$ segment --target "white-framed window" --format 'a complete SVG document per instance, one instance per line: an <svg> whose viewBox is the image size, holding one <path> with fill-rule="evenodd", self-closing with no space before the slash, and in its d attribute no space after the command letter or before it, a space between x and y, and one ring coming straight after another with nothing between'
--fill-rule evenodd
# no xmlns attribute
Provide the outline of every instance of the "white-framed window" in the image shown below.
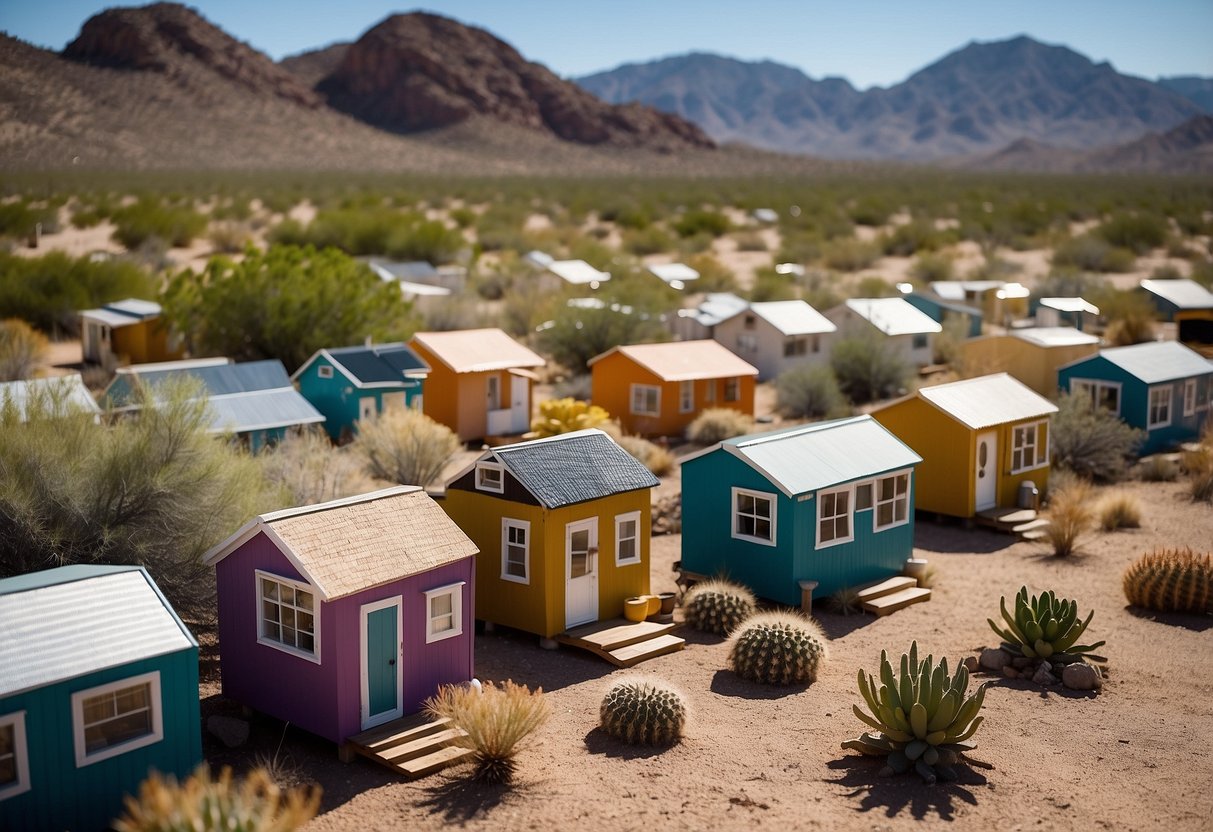
<svg viewBox="0 0 1213 832"><path fill-rule="evenodd" d="M460 582L425 591L427 617L426 644L431 643L461 635L463 626L462 615L462 589L466 582Z"/></svg>
<svg viewBox="0 0 1213 832"><path fill-rule="evenodd" d="M724 402L736 402L740 400L740 379L735 377L725 379L724 390Z"/></svg>
<svg viewBox="0 0 1213 832"><path fill-rule="evenodd" d="M875 499L875 510L873 524L873 530L877 532L909 523L909 471L904 471L895 474L879 478L874 481Z"/></svg>
<svg viewBox="0 0 1213 832"><path fill-rule="evenodd" d="M854 539L853 518L853 493L849 487L830 491L819 492L817 497L818 501L818 531L816 548L823 548L849 542Z"/></svg>
<svg viewBox="0 0 1213 832"><path fill-rule="evenodd" d="M633 415L656 416L660 414L661 392L659 386L639 384L632 384L630 390L631 405L630 411Z"/></svg>
<svg viewBox="0 0 1213 832"><path fill-rule="evenodd" d="M737 337L737 348L739 353L750 354L754 354L758 352L758 339L753 333L739 333Z"/></svg>
<svg viewBox="0 0 1213 832"><path fill-rule="evenodd" d="M680 413L688 413L693 411L694 407L694 381L689 380L680 382L679 397L679 409Z"/></svg>
<svg viewBox="0 0 1213 832"><path fill-rule="evenodd" d="M479 490L497 493L504 493L504 470L501 464L489 462L478 462L475 468L475 487Z"/></svg>
<svg viewBox="0 0 1213 832"><path fill-rule="evenodd" d="M30 783L28 761L28 749L25 731L25 711L0 715L0 801L24 793L30 789Z"/></svg>
<svg viewBox="0 0 1213 832"><path fill-rule="evenodd" d="M1080 379L1073 379L1070 385L1070 390L1073 395L1089 399L1092 409L1103 408L1114 414L1119 415L1121 387L1120 383L1100 380Z"/></svg>
<svg viewBox="0 0 1213 832"><path fill-rule="evenodd" d="M768 493L733 487L732 492L732 537L771 546L776 545L776 494Z"/></svg>
<svg viewBox="0 0 1213 832"><path fill-rule="evenodd" d="M1183 414L1185 417L1193 415L1196 411L1197 389L1197 380L1194 378L1185 381L1183 391Z"/></svg>
<svg viewBox="0 0 1213 832"><path fill-rule="evenodd" d="M641 558L640 539L640 511L635 511L615 516L615 560L617 566L636 564L640 563Z"/></svg>
<svg viewBox="0 0 1213 832"><path fill-rule="evenodd" d="M873 506L873 483L870 481L855 483L854 511L870 510Z"/></svg>
<svg viewBox="0 0 1213 832"><path fill-rule="evenodd" d="M1148 429L1165 426L1171 424L1171 405L1173 394L1172 386L1170 384L1149 388Z"/></svg>
<svg viewBox="0 0 1213 832"><path fill-rule="evenodd" d="M508 518L503 518L501 551L502 555L502 579L529 585L530 522Z"/></svg>
<svg viewBox="0 0 1213 832"><path fill-rule="evenodd" d="M314 588L305 583L257 570L255 574L258 603L258 643L320 663L320 613Z"/></svg>
<svg viewBox="0 0 1213 832"><path fill-rule="evenodd" d="M1046 464L1048 460L1047 421L1041 421L1012 427L1012 448L1011 473L1018 473L1040 467Z"/></svg>
<svg viewBox="0 0 1213 832"><path fill-rule="evenodd" d="M784 357L802 356L806 354L808 342L806 338L800 337L786 338L783 347L783 353Z"/></svg>
<svg viewBox="0 0 1213 832"><path fill-rule="evenodd" d="M76 692L71 695L71 705L76 767L80 768L163 740L160 675L158 670Z"/></svg>
<svg viewBox="0 0 1213 832"><path fill-rule="evenodd" d="M326 379L332 379L334 376L334 371L332 366L328 365L320 365L317 369L317 374L319 378Z"/></svg>

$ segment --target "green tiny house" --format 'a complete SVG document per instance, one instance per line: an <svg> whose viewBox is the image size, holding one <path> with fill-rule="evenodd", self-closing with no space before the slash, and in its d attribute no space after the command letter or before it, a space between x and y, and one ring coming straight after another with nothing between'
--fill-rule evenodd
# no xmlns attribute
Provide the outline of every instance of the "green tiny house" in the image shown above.
<svg viewBox="0 0 1213 832"><path fill-rule="evenodd" d="M319 350L291 376L302 394L325 418L325 428L333 440L340 440L353 435L359 421L394 407L422 408L424 380L432 368L406 345L397 343Z"/></svg>

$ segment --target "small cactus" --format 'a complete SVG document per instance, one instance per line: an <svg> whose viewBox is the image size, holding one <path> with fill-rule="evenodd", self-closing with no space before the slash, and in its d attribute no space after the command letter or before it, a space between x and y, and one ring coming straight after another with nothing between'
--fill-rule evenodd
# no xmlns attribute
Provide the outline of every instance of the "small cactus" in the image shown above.
<svg viewBox="0 0 1213 832"><path fill-rule="evenodd" d="M698 583L686 593L683 602L685 622L696 629L725 636L755 612L756 605L753 594L743 586L723 580L712 580Z"/></svg>
<svg viewBox="0 0 1213 832"><path fill-rule="evenodd" d="M1005 595L1000 600L1000 611L1006 626L1001 627L992 619L986 619L992 630L1003 639L1003 647L1014 654L1030 658L1049 659L1056 654L1075 655L1092 652L1105 644L1103 640L1092 644L1077 645L1077 641L1084 632L1095 614L1093 609L1081 623L1077 619L1078 602L1058 597L1052 590L1030 598L1026 586L1016 594L1014 615L1008 612Z"/></svg>
<svg viewBox="0 0 1213 832"><path fill-rule="evenodd" d="M828 657L827 640L819 627L812 621L798 614L789 612L760 613L748 619L730 638L729 662L733 670L741 677L761 683L783 685L812 682L816 679L819 668Z"/></svg>
<svg viewBox="0 0 1213 832"><path fill-rule="evenodd" d="M681 737L686 721L687 709L679 693L660 681L632 679L619 682L608 691L600 706L600 725L607 734L629 744L669 745Z"/></svg>
<svg viewBox="0 0 1213 832"><path fill-rule="evenodd" d="M1190 549L1164 550L1145 554L1126 569L1123 578L1123 588L1127 599L1132 605L1163 612L1189 612L1213 614L1213 554L1196 554Z"/></svg>

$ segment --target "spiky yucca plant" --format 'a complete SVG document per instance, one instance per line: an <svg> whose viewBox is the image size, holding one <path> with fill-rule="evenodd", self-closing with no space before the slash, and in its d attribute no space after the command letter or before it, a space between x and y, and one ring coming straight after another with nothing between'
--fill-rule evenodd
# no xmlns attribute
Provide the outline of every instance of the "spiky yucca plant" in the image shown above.
<svg viewBox="0 0 1213 832"><path fill-rule="evenodd" d="M531 429L541 437L549 437L584 429L600 427L611 419L609 413L600 406L570 397L546 400L539 404L539 417L532 422Z"/></svg>
<svg viewBox="0 0 1213 832"><path fill-rule="evenodd" d="M432 717L448 719L467 735L452 742L472 749L475 766L475 778L492 784L509 783L516 769L516 754L521 743L550 718L550 707L540 687L533 692L524 686L507 681L501 684L487 683L480 690L468 685L447 685L440 688L437 694L426 701L425 710Z"/></svg>
<svg viewBox="0 0 1213 832"><path fill-rule="evenodd" d="M956 779L953 766L964 759L963 755L976 747L970 739L985 718L978 715L984 699L986 684L980 685L974 694L967 696L969 675L963 664L958 664L954 675L949 676L946 657L936 666L932 655L919 662L916 642L912 642L909 653L901 656L899 673L895 674L886 652L882 651L879 679L859 669L858 689L871 712L866 712L858 705L853 705L853 711L860 721L877 730L843 742L842 747L870 755L887 757L888 766L896 773L905 773L912 768L930 785L938 779Z"/></svg>
<svg viewBox="0 0 1213 832"><path fill-rule="evenodd" d="M1198 554L1189 549L1178 550L1159 550L1144 555L1127 568L1123 577L1123 589L1130 604L1163 612L1189 612L1213 614L1213 554Z"/></svg>
<svg viewBox="0 0 1213 832"><path fill-rule="evenodd" d="M698 583L687 592L683 600L684 616L687 623L696 629L717 634L726 635L754 613L756 604L753 594L746 587L724 580L717 579Z"/></svg>
<svg viewBox="0 0 1213 832"><path fill-rule="evenodd" d="M667 684L658 680L626 679L614 685L605 696L600 707L600 725L606 733L629 744L666 745L675 741L682 735L687 715L686 706L680 694Z"/></svg>
<svg viewBox="0 0 1213 832"><path fill-rule="evenodd" d="M1077 622L1077 602L1057 597L1051 590L1029 598L1026 585L1016 594L1014 616L1008 612L1004 595L1000 600L1000 611L1006 626L1001 628L991 619L987 619L992 630L1002 638L1004 647L1010 652L1033 658L1051 659L1055 656L1088 653L1104 645L1104 641L1081 645L1076 644L1092 619L1093 609L1082 623Z"/></svg>
<svg viewBox="0 0 1213 832"><path fill-rule="evenodd" d="M757 614L747 619L733 633L729 641L729 663L738 675L749 680L769 684L787 685L815 681L819 669L828 657L827 639L817 624L801 615L790 612L769 612Z"/></svg>

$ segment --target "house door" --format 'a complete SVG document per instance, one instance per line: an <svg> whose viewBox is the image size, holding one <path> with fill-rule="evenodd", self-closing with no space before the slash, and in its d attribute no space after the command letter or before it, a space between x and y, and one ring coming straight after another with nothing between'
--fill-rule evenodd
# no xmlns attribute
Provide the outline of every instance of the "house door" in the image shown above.
<svg viewBox="0 0 1213 832"><path fill-rule="evenodd" d="M494 374L487 377L487 410L490 412L495 411L500 409L500 380L499 376Z"/></svg>
<svg viewBox="0 0 1213 832"><path fill-rule="evenodd" d="M530 424L528 401L529 382L524 376L510 375L511 399L511 432L519 434L529 430Z"/></svg>
<svg viewBox="0 0 1213 832"><path fill-rule="evenodd" d="M372 396L359 398L359 421L373 418L376 414L377 410L376 399Z"/></svg>
<svg viewBox="0 0 1213 832"><path fill-rule="evenodd" d="M361 728L365 730L401 717L403 713L403 694L401 610L402 599L398 596L361 606Z"/></svg>
<svg viewBox="0 0 1213 832"><path fill-rule="evenodd" d="M596 518L566 524L566 627L570 628L582 624L598 620L598 522Z"/></svg>
<svg viewBox="0 0 1213 832"><path fill-rule="evenodd" d="M996 431L990 431L977 435L975 479L976 510L981 511L992 507L996 504L997 452Z"/></svg>

